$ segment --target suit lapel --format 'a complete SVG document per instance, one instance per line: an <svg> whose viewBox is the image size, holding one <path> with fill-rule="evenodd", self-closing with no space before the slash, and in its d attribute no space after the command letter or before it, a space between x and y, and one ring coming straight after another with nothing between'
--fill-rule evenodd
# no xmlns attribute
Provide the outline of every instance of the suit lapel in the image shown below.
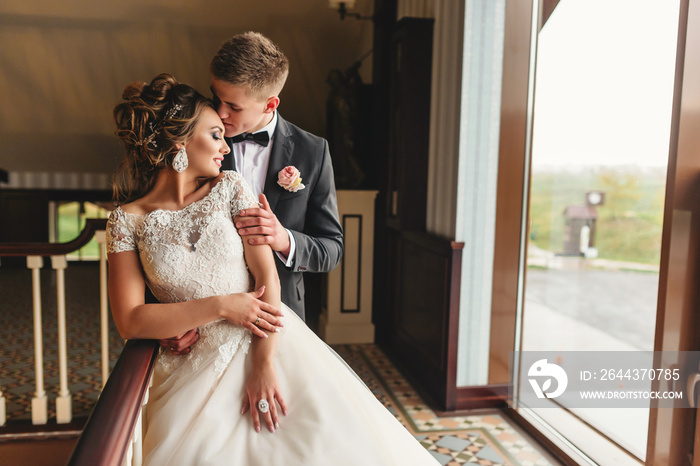
<svg viewBox="0 0 700 466"><path fill-rule="evenodd" d="M279 170L280 171L288 165L292 165L292 158L294 143L288 123L278 114L277 126L274 133L271 153L264 187L263 191L267 198L271 208L274 211L277 202L283 189L277 184Z"/></svg>

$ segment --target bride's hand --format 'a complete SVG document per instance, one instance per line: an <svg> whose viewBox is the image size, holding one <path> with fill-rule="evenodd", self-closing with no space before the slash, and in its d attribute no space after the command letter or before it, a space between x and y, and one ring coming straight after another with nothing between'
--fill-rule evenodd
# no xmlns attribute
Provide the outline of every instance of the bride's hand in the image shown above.
<svg viewBox="0 0 700 466"><path fill-rule="evenodd" d="M224 301L223 317L230 322L236 325L249 329L253 334L266 339L268 336L262 329L272 332L278 332L283 325L279 317L283 317L282 312L275 307L259 299L264 293L265 287L261 286L258 290L246 293L238 293L232 294L222 297Z"/></svg>
<svg viewBox="0 0 700 466"><path fill-rule="evenodd" d="M159 340L159 342L163 347L167 348L175 355L183 355L187 354L191 351L191 347L199 340L199 332L197 328L195 328L181 335L166 339Z"/></svg>
<svg viewBox="0 0 700 466"><path fill-rule="evenodd" d="M259 433L261 430L261 421L267 425L269 431L274 433L279 427L279 413L277 403L283 415L287 416L287 408L284 400L281 395L274 369L271 364L263 364L258 367L254 367L248 380L246 386L246 394L240 414L245 414L250 408L255 430ZM266 400L268 408L266 413L261 412L259 406L260 400Z"/></svg>

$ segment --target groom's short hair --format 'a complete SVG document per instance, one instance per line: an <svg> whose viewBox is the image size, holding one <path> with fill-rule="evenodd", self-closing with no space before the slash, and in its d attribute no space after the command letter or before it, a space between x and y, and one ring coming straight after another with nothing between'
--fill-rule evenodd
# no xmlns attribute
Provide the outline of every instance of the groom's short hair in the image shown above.
<svg viewBox="0 0 700 466"><path fill-rule="evenodd" d="M222 45L213 58L210 65L210 71L215 78L233 85L244 87L251 96L261 100L279 94L284 86L289 72L288 60L280 48L269 39L258 32L246 32L233 36Z"/></svg>

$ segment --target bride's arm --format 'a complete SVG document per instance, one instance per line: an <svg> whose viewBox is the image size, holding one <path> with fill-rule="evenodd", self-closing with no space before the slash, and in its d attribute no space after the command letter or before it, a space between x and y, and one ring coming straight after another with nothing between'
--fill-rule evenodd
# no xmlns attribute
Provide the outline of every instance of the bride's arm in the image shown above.
<svg viewBox="0 0 700 466"><path fill-rule="evenodd" d="M252 365L252 370L246 385L247 398L243 405L242 414L250 407L255 430L260 433L261 420L267 424L268 429L273 433L279 425L279 415L275 401L279 403L282 413L286 415L286 405L281 395L273 365L273 360L277 337L274 332L267 332L270 338L255 338L252 343L251 357ZM244 242L245 257L249 269L255 280L255 289L265 286L265 292L260 299L276 308L281 308L280 284L271 249L268 245L254 245ZM267 400L269 407L269 413L260 413L257 406L261 399Z"/></svg>
<svg viewBox="0 0 700 466"><path fill-rule="evenodd" d="M261 291L211 297L180 303L165 303L144 304L145 283L139 257L135 251L125 251L109 255L109 290L110 306L118 329L122 337L128 339L140 338L161 339L178 335L222 317L236 324L247 328L261 336L266 336L259 327L253 324L258 316L279 326L279 319L274 315L281 315L279 309L259 299Z"/></svg>

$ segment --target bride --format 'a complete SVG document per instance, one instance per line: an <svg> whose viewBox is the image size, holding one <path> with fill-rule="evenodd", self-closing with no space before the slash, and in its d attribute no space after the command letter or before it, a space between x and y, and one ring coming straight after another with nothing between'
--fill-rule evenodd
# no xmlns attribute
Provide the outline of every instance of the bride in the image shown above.
<svg viewBox="0 0 700 466"><path fill-rule="evenodd" d="M114 107L117 134L126 146L126 155L115 176L115 197L119 205L111 215L107 226L110 304L117 327L124 338L164 339L200 326L200 339L186 356L176 356L163 350L158 357L145 418L144 464L161 465L428 465L437 462L383 406L341 359L280 301L280 287L270 247L243 243L232 221L241 210L259 205L243 178L235 172L219 172L223 156L230 151L223 138L223 124L208 99L164 73L149 83L133 83L124 90L122 103ZM149 287L160 303L144 303L145 286Z"/></svg>

